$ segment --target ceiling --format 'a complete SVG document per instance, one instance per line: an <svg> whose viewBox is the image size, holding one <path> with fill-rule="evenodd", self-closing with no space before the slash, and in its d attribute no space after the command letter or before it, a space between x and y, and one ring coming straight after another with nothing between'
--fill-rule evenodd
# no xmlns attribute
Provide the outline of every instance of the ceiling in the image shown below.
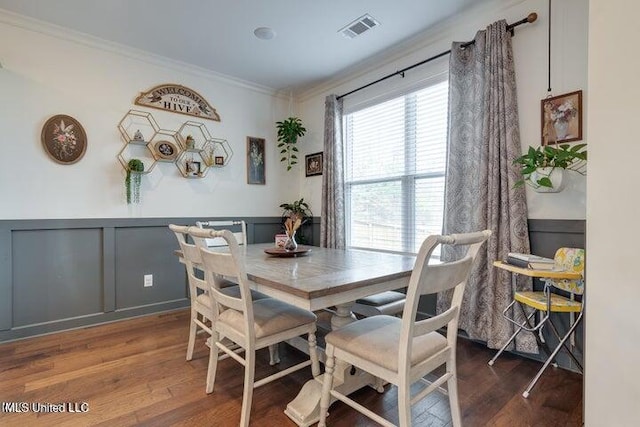
<svg viewBox="0 0 640 427"><path fill-rule="evenodd" d="M166 57L201 67L208 70L278 90L296 91L311 87L346 69L426 30L435 24L483 0L322 0L88 0L0 0L0 8ZM370 14L381 24L353 39L349 39L337 31L366 13ZM278 34L271 40L260 40L252 34L256 27L270 27Z"/></svg>

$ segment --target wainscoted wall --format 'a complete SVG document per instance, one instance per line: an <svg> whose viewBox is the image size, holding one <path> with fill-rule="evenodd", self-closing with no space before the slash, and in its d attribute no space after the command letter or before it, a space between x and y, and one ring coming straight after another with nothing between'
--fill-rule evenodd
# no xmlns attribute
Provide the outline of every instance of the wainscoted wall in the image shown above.
<svg viewBox="0 0 640 427"><path fill-rule="evenodd" d="M188 289L183 265L179 264L173 252L177 247L177 241L167 227L169 223L192 224L197 220L210 220L226 218L151 218L143 219L12 220L0 221L0 342L72 328L189 306ZM248 243L270 242L281 229L281 217L246 217ZM303 226L302 233L309 245L319 241L319 217L310 224ZM153 287L143 287L144 274L153 274Z"/></svg>

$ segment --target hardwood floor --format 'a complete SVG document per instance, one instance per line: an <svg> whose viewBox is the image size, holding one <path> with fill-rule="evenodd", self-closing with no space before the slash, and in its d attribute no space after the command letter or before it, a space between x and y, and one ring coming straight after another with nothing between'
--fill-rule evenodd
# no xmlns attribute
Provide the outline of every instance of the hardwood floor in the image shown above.
<svg viewBox="0 0 640 427"><path fill-rule="evenodd" d="M189 313L183 310L0 345L0 402L28 402L29 412L11 413L0 410L0 426L40 426L233 426L238 424L242 393L243 369L237 362L227 359L219 362L215 393L207 396L204 391L208 351L201 334L192 362L185 361ZM582 426L582 376L559 369L549 368L527 400L520 395L539 367L539 363L506 354L492 368L486 364L494 352L478 344L459 339L458 362L460 400L464 426ZM282 411L311 376L310 369L300 371L255 390L251 418L251 426L295 426ZM451 425L447 397L434 393L413 407L414 426L447 426ZM396 390L387 386L385 393L379 394L369 387L354 394L356 400L392 421L397 422ZM374 423L338 401L330 409L329 426L368 426ZM35 412L31 410L32 403L55 404L68 402L76 412ZM303 359L303 355L283 344L280 349L283 367ZM268 365L267 349L259 353L256 371L258 379L276 370Z"/></svg>

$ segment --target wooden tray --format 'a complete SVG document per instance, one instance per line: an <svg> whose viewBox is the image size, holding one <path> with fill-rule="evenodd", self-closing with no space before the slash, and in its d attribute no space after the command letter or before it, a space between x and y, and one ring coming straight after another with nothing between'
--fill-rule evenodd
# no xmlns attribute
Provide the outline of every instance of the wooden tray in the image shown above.
<svg viewBox="0 0 640 427"><path fill-rule="evenodd" d="M263 251L271 256L282 257L293 257L302 256L307 254L311 252L311 248L307 247L298 246L297 250L291 251L287 251L281 248L268 248Z"/></svg>

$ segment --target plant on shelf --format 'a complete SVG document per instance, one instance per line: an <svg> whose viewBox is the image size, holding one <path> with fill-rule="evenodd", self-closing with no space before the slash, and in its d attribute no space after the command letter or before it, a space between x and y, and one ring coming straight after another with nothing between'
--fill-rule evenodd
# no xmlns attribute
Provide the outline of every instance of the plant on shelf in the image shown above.
<svg viewBox="0 0 640 427"><path fill-rule="evenodd" d="M294 117L290 117L282 121L276 122L277 128L277 139L280 143L276 146L280 149L281 159L282 162L287 161L287 171L291 169L293 165L297 164L297 155L298 149L295 145L297 142L298 138L304 136L307 128L303 127L301 119Z"/></svg>
<svg viewBox="0 0 640 427"><path fill-rule="evenodd" d="M523 178L516 182L515 186L520 186L526 183L530 185L535 189L541 189L541 191L557 191L561 190L562 170L572 170L584 175L584 170L587 159L587 155L586 144L579 144L573 145L565 144L559 145L555 144L551 145L541 146L537 148L529 147L527 153L515 159L514 163L520 165ZM560 176L560 181L554 185L554 180L556 175Z"/></svg>
<svg viewBox="0 0 640 427"><path fill-rule="evenodd" d="M278 206L283 209L282 217L286 232L288 229L287 224L294 225L296 230L309 219L312 218L313 214L308 205L304 200L304 197L291 203L284 203ZM302 243L307 243L307 237L303 234L301 234L298 239Z"/></svg>
<svg viewBox="0 0 640 427"><path fill-rule="evenodd" d="M139 203L140 199L140 191L142 172L144 172L144 163L140 160L135 158L128 161L125 180L126 196L127 204L135 203Z"/></svg>

